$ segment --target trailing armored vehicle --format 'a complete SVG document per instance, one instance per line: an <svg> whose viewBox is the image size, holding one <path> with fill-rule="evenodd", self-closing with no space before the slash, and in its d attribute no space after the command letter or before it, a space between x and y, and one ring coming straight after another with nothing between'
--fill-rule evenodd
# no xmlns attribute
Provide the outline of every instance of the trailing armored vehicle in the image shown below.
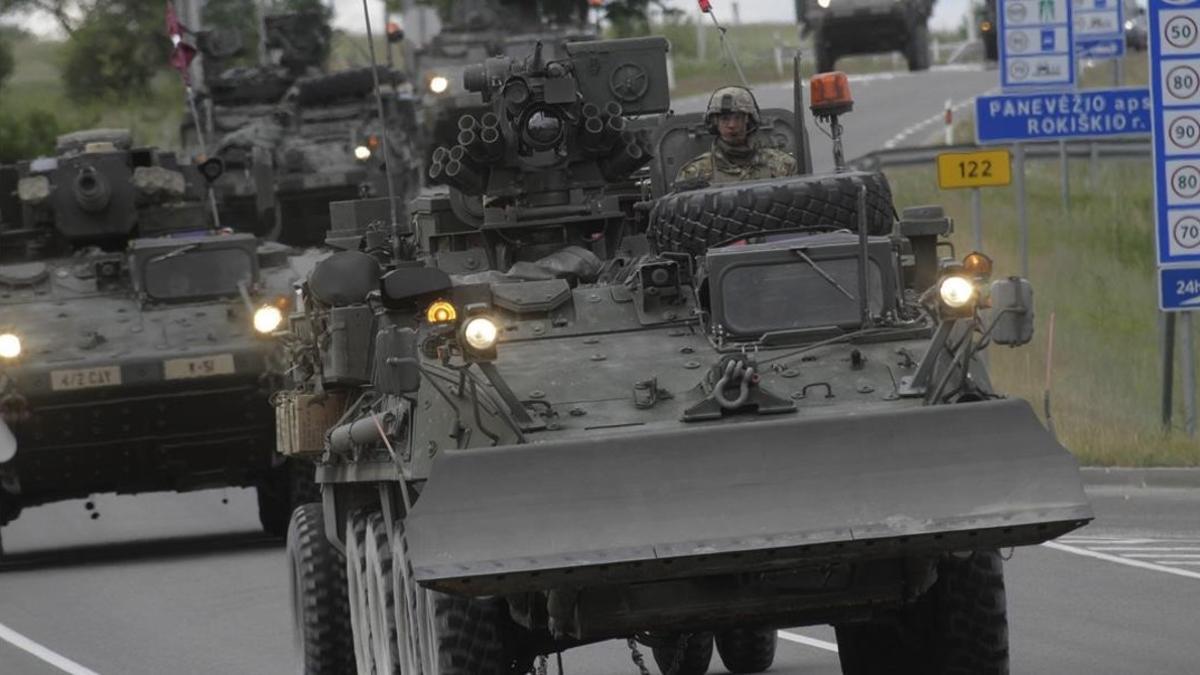
<svg viewBox="0 0 1200 675"><path fill-rule="evenodd" d="M558 58L565 43L593 39L596 32L586 24L586 10L576 13L560 11L555 15L547 15L544 9L527 2L481 2L457 1L450 4L446 25L423 46L410 50L414 86L419 87L422 103L422 123L423 157L428 160L434 148L457 145L458 121L465 114L478 116L487 110L479 92L466 90L461 83L464 69L492 57L527 56L539 42L549 58Z"/></svg>
<svg viewBox="0 0 1200 675"><path fill-rule="evenodd" d="M904 55L909 71L927 70L931 64L931 49L928 23L935 0L796 0L797 16L804 28L804 32L812 36L818 72L832 71L838 59L845 56L899 51Z"/></svg>
<svg viewBox="0 0 1200 675"><path fill-rule="evenodd" d="M329 50L330 30L326 13L313 11L266 16L264 23L267 50L274 55L271 61L257 66L231 68L206 76L205 123L211 146L206 150L223 161L227 171L214 185L221 204L222 224L295 246L320 246L329 227L329 202L361 197L381 197L389 194L385 164L392 163L393 189L398 196L413 197L420 183L418 158L415 151L418 109L404 73L394 69L355 68L324 73ZM219 31L202 33L201 52L214 65L245 50L236 40ZM185 146L199 153L190 115L183 124ZM376 73L383 87L382 112L373 94Z"/></svg>
<svg viewBox="0 0 1200 675"><path fill-rule="evenodd" d="M267 531L282 534L296 501L312 493L310 468L275 454L275 429L269 397L284 372L274 332L282 326L294 282L306 274L305 260L279 244L262 244L251 234L214 231L202 187L187 179L196 174L167 152L132 145L128 131L93 130L60 137L56 156L0 168L0 194L16 194L17 200L0 200L0 525L13 521L24 507L106 493L132 493L230 486L257 486L262 524Z"/></svg>
<svg viewBox="0 0 1200 675"><path fill-rule="evenodd" d="M568 43L564 58L493 59L464 72L464 89L480 92L490 111L461 121L463 145L437 151L431 173L465 196L483 196L480 213L461 215L453 199L431 194L416 202L410 228L393 247L370 244L380 229L367 227L362 251L343 251L318 264L307 281L292 359L296 385L277 399L284 446L317 459L323 502L298 508L289 529L295 623L305 673L366 672L491 675L544 671L545 655L604 640L623 639L642 674L646 647L667 675L706 673L715 650L731 673L762 672L773 662L777 627L833 623L844 673L1007 673L1008 649L1001 548L1035 544L1078 528L1093 517L1073 458L1041 424L1028 403L996 393L980 355L989 344L1021 345L1032 339L1033 293L1025 279L993 276L985 255L940 259L951 225L938 207L907 208L897 220L883 175L850 171L717 185L674 185L678 166L706 148L705 119L666 117L649 126L635 123L670 109L662 38ZM844 74L813 77L813 114L834 119L853 105ZM807 151L799 117L764 110L758 141Z"/></svg>

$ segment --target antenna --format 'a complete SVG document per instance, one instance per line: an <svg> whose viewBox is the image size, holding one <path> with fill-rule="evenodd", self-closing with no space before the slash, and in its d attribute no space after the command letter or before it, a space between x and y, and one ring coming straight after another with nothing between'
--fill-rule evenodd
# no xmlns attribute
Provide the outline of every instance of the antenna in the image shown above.
<svg viewBox="0 0 1200 675"><path fill-rule="evenodd" d="M363 13L367 35L375 97L381 132L381 140L384 151L384 165L392 233L395 248L399 240L399 217L395 194L393 167L390 142L388 136L388 128L380 85L377 59L374 47L373 32L369 15L367 0L362 0Z"/></svg>

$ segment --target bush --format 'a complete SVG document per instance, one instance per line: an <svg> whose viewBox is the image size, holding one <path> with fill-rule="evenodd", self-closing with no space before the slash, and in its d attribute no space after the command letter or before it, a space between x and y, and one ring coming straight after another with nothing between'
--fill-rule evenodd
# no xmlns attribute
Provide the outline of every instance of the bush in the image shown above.
<svg viewBox="0 0 1200 675"><path fill-rule="evenodd" d="M149 94L151 81L156 73L167 66L170 45L163 28L163 3L151 0L116 0L96 8L68 40L62 74L67 95L75 101L139 98Z"/></svg>
<svg viewBox="0 0 1200 675"><path fill-rule="evenodd" d="M57 117L49 112L37 110L21 114L12 113L0 110L0 163L10 163L22 160L26 160L39 156L53 154L57 137L63 130Z"/></svg>

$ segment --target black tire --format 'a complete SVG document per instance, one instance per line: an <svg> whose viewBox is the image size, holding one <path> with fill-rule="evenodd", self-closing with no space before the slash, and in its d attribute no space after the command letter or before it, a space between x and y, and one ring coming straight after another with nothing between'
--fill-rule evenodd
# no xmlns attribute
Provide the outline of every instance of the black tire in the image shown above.
<svg viewBox="0 0 1200 675"><path fill-rule="evenodd" d="M509 665L511 661L506 652L504 638L505 622L507 617L506 608L502 600L468 598L431 591L428 595L440 675L510 675Z"/></svg>
<svg viewBox="0 0 1200 675"><path fill-rule="evenodd" d="M716 635L715 639L717 651L724 666L732 673L760 673L769 669L774 661L778 636L777 630L769 629L734 629Z"/></svg>
<svg viewBox="0 0 1200 675"><path fill-rule="evenodd" d="M842 669L848 675L862 675L891 672L937 675L1007 675L1009 671L1008 634L1002 560L997 550L975 552L966 558L946 557L938 565L938 579L926 594L892 621L836 627Z"/></svg>
<svg viewBox="0 0 1200 675"><path fill-rule="evenodd" d="M906 58L909 70L914 72L928 70L931 63L931 53L928 27L927 23L918 23L913 29L906 47Z"/></svg>
<svg viewBox="0 0 1200 675"><path fill-rule="evenodd" d="M653 656L660 671L664 675L705 675L709 669L714 647L714 639L712 633L699 633L689 636L681 659L676 670L672 673L671 668L675 661L677 649L673 647L652 647Z"/></svg>
<svg viewBox="0 0 1200 675"><path fill-rule="evenodd" d="M870 235L888 235L892 230L895 216L889 184L885 176L876 172L847 172L821 176L800 176L725 184L665 195L658 200L651 215L648 234L661 251L677 251L700 254L713 245L740 236L776 230L832 227L858 230L857 204L859 184L867 187L867 227Z"/></svg>
<svg viewBox="0 0 1200 675"><path fill-rule="evenodd" d="M304 675L339 675L354 671L344 561L326 537L322 505L306 503L293 513L288 531L287 550L291 567L294 632Z"/></svg>
<svg viewBox="0 0 1200 675"><path fill-rule="evenodd" d="M837 55L825 39L822 33L818 31L813 38L813 44L815 45L816 71L818 73L830 72L834 70L837 59Z"/></svg>
<svg viewBox="0 0 1200 675"><path fill-rule="evenodd" d="M283 465L272 469L271 475L256 487L259 518L264 531L269 535L281 537L287 534L292 511L299 505L320 501L320 491L313 478L315 468L312 463L289 458Z"/></svg>

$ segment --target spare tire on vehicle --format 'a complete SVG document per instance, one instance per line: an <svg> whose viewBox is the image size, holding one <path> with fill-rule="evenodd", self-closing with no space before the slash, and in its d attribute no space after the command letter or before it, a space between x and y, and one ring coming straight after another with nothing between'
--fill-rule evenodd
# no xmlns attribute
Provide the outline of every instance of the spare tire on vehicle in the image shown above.
<svg viewBox="0 0 1200 675"><path fill-rule="evenodd" d="M723 184L666 195L658 199L651 213L648 234L659 250L700 254L712 246L742 236L778 230L825 230L831 228L843 228L858 231L857 200L860 186L866 186L867 228L869 235L886 235L892 232L895 215L889 183L881 172L847 172L817 176L800 176Z"/></svg>

